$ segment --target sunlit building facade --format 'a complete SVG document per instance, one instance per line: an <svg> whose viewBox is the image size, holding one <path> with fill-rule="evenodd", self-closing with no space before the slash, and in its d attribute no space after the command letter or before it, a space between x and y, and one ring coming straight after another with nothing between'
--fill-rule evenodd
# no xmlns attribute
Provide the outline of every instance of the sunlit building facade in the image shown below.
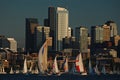
<svg viewBox="0 0 120 80"><path fill-rule="evenodd" d="M82 26L78 27L77 27L75 32L77 33L75 33L76 37L76 41L78 42L80 50L80 52L85 53L89 52L88 51L88 29L86 27Z"/></svg>

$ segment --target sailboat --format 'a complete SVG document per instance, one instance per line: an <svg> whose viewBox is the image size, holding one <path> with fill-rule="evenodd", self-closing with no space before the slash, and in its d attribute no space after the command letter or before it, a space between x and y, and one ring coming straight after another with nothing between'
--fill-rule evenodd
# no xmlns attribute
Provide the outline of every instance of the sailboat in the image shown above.
<svg viewBox="0 0 120 80"><path fill-rule="evenodd" d="M68 68L68 58L65 58L65 60L63 64L64 72L68 72L69 71Z"/></svg>
<svg viewBox="0 0 120 80"><path fill-rule="evenodd" d="M38 58L38 66L40 74L46 74L47 69L48 71L47 66L47 45L48 47L47 43L47 39L42 46L39 51Z"/></svg>
<svg viewBox="0 0 120 80"><path fill-rule="evenodd" d="M33 65L31 64L30 66L29 73L33 72L32 71Z"/></svg>
<svg viewBox="0 0 120 80"><path fill-rule="evenodd" d="M77 71L75 66L75 62L74 64L73 62L72 67L69 73L71 74L75 74Z"/></svg>
<svg viewBox="0 0 120 80"><path fill-rule="evenodd" d="M27 69L27 64L26 57L24 61L23 73L26 74L28 72Z"/></svg>
<svg viewBox="0 0 120 80"><path fill-rule="evenodd" d="M106 73L105 65L104 67L103 65L101 73L105 75Z"/></svg>
<svg viewBox="0 0 120 80"><path fill-rule="evenodd" d="M37 67L36 66L34 74L38 74L39 72Z"/></svg>
<svg viewBox="0 0 120 80"><path fill-rule="evenodd" d="M94 74L93 71L91 63L91 60L89 58L89 74L92 75Z"/></svg>
<svg viewBox="0 0 120 80"><path fill-rule="evenodd" d="M76 58L76 63L75 61L76 66L76 70L80 73L82 74L80 75L87 75L87 73L84 68L82 58L81 52Z"/></svg>
<svg viewBox="0 0 120 80"><path fill-rule="evenodd" d="M52 69L53 73L54 74L58 74L59 72L57 61L56 57L57 59L57 55L54 60L53 67L53 71Z"/></svg>
<svg viewBox="0 0 120 80"><path fill-rule="evenodd" d="M4 65L1 69L0 75L1 74L6 74L5 70L4 69Z"/></svg>
<svg viewBox="0 0 120 80"><path fill-rule="evenodd" d="M95 73L98 75L100 75L100 72L99 72L97 64L96 65L94 68Z"/></svg>
<svg viewBox="0 0 120 80"><path fill-rule="evenodd" d="M13 69L11 66L10 74L14 74Z"/></svg>

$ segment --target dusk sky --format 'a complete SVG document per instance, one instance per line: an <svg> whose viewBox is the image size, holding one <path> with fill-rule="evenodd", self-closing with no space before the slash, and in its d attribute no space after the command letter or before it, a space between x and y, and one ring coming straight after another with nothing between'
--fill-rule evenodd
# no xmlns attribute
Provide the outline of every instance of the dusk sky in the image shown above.
<svg viewBox="0 0 120 80"><path fill-rule="evenodd" d="M111 20L115 21L117 24L119 32L120 34L120 0L1 0L0 3L0 35L4 35L7 37L14 37L17 41L19 46L17 47L24 47L25 33L25 18L36 18L39 20L39 24L42 25L43 25L43 20L48 17L48 7L51 6L60 7L64 7L68 9L69 13L69 26L73 28L74 29L75 27L84 26L88 27L90 31L90 27L94 25L101 25L105 23L106 21Z"/></svg>

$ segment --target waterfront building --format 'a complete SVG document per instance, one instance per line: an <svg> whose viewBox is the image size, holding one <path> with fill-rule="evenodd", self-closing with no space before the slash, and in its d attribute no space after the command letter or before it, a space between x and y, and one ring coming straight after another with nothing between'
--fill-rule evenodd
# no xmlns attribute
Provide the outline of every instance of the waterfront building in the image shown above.
<svg viewBox="0 0 120 80"><path fill-rule="evenodd" d="M88 48L88 29L86 27L82 26L78 27L76 27L76 32L75 30L76 34L75 32L76 40L76 41L79 45L79 48L81 53L87 53L88 51L87 52Z"/></svg>
<svg viewBox="0 0 120 80"><path fill-rule="evenodd" d="M25 48L26 52L31 52L29 53L35 52L34 46L35 42L34 39L35 41L34 36L35 33L34 32L36 27L38 26L38 20L35 18L26 18L26 26L25 33L26 31L25 36Z"/></svg>

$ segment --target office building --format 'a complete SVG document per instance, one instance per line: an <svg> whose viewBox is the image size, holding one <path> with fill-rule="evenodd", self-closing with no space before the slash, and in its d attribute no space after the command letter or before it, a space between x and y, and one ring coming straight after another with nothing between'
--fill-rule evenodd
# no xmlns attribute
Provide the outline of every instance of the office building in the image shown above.
<svg viewBox="0 0 120 80"><path fill-rule="evenodd" d="M57 19L56 22L57 24L56 25L57 29L56 27L56 31L57 41L56 39L57 49L58 51L62 50L62 39L66 37L67 36L68 26L68 10L64 8L58 7L57 8L57 13L56 11L57 15L56 13L57 17L56 15Z"/></svg>
<svg viewBox="0 0 120 80"><path fill-rule="evenodd" d="M58 7L57 8L53 7L49 7L48 11L48 15L50 30L50 36L53 37L53 42L54 40L53 45L53 49L57 51L58 49L58 51L62 50L62 39L66 37L68 33L68 10L64 8Z"/></svg>
<svg viewBox="0 0 120 80"><path fill-rule="evenodd" d="M26 26L25 33L26 31L25 36L25 48L26 52L33 53L31 52L35 52L34 46L35 42L34 36L35 32L34 34L35 29L38 25L38 20L35 18L26 18Z"/></svg>
<svg viewBox="0 0 120 80"><path fill-rule="evenodd" d="M48 10L48 24L50 25L48 25L50 28L50 35L53 39L52 44L52 49L55 50L56 50L56 44L55 40L56 42L56 37L55 33L56 29L56 8L54 7L49 7Z"/></svg>
<svg viewBox="0 0 120 80"><path fill-rule="evenodd" d="M0 35L0 48L9 48L10 44L6 37L4 35Z"/></svg>
<svg viewBox="0 0 120 80"><path fill-rule="evenodd" d="M114 36L114 45L117 46L118 46L118 42L120 41L120 36L119 35L115 35L117 36Z"/></svg>
<svg viewBox="0 0 120 80"><path fill-rule="evenodd" d="M100 26L92 26L91 29L91 44L98 43L102 43L103 41L103 28Z"/></svg>
<svg viewBox="0 0 120 80"><path fill-rule="evenodd" d="M110 41L110 26L104 25L102 26L103 30L103 41Z"/></svg>
<svg viewBox="0 0 120 80"><path fill-rule="evenodd" d="M105 24L109 26L110 26L111 33L110 37L115 37L113 36L118 35L117 24L113 21L107 21Z"/></svg>
<svg viewBox="0 0 120 80"><path fill-rule="evenodd" d="M80 52L85 53L87 53L88 49L88 29L86 27L82 26L78 27L76 27L76 32L75 30L76 34L75 32L76 37L76 41L79 45Z"/></svg>
<svg viewBox="0 0 120 80"><path fill-rule="evenodd" d="M8 40L10 45L9 48L11 50L14 52L17 52L17 41L13 38L7 38L7 40Z"/></svg>
<svg viewBox="0 0 120 80"><path fill-rule="evenodd" d="M67 37L63 38L63 49L76 49L76 44L75 37Z"/></svg>
<svg viewBox="0 0 120 80"><path fill-rule="evenodd" d="M49 36L50 32L50 27L42 26L37 26L35 29L35 33L34 38L35 42L34 43L34 48L37 53L44 42Z"/></svg>
<svg viewBox="0 0 120 80"><path fill-rule="evenodd" d="M71 37L72 35L72 28L68 27L68 33L67 37Z"/></svg>

